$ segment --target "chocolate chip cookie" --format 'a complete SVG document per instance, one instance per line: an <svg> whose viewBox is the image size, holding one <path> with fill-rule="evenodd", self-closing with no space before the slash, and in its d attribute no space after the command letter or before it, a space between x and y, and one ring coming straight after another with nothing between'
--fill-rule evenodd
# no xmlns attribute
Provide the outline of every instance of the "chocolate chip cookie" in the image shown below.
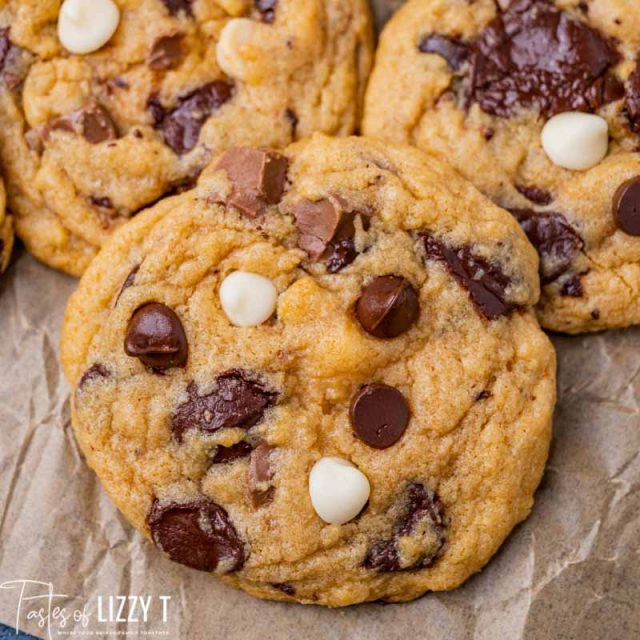
<svg viewBox="0 0 640 640"><path fill-rule="evenodd" d="M359 121L361 99L370 66L372 45L370 13L366 0L137 0L65 0L61 2L29 2L6 0L0 4L0 147L10 203L16 218L17 232L34 255L51 266L79 276L114 229L157 200L191 187L210 159L231 145L258 144L282 147L317 130L337 135L351 134Z"/></svg>
<svg viewBox="0 0 640 640"><path fill-rule="evenodd" d="M6 212L6 196L3 182L0 177L0 275L7 267L10 259L14 238L14 234L12 217Z"/></svg>
<svg viewBox="0 0 640 640"><path fill-rule="evenodd" d="M175 562L219 575L225 582L263 598L338 606L379 599L404 602L430 590L454 589L487 562L514 526L528 515L547 455L555 393L555 354L532 309L539 296L538 259L517 222L444 165L420 151L357 138L332 139L318 134L279 153L255 148L234 148L211 163L194 190L164 200L120 229L88 269L68 307L62 341L63 366L73 387L72 416L78 442L113 500L127 518Z"/></svg>
<svg viewBox="0 0 640 640"><path fill-rule="evenodd" d="M498 205L511 210L540 254L542 294L538 312L544 327L562 332L577 333L640 324L640 64L640 15L629 4L615 0L478 0L472 3L455 0L411 0L397 12L383 34L367 97L363 129L366 134L417 146L440 154Z"/></svg>

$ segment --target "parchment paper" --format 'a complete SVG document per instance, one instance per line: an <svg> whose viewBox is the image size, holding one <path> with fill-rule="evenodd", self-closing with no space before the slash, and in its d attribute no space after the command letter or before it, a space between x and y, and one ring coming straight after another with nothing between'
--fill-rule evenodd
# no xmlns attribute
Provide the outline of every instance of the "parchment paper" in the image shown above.
<svg viewBox="0 0 640 640"><path fill-rule="evenodd" d="M193 640L305 639L394 640L552 640L633 640L640 637L640 329L575 338L553 337L559 353L559 398L551 457L531 518L518 527L486 569L455 592L429 595L405 605L371 604L337 610L262 602L222 585L208 575L188 570L165 559L119 516L84 463L69 428L68 387L57 361L59 332L67 297L76 285L72 279L49 270L19 250L10 270L0 284L0 621L44 638L134 636L150 635ZM117 622L118 606L109 614L109 595L151 597L146 623L138 600L120 613L140 621ZM380 20L401 2L377 1ZM48 593L50 582L55 598L26 599ZM27 619L43 607L43 619ZM164 619L161 595L167 605Z"/></svg>

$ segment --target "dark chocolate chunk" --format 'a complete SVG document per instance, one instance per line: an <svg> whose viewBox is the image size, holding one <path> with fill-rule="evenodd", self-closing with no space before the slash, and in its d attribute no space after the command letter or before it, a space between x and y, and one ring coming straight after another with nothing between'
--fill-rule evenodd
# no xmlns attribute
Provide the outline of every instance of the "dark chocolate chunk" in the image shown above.
<svg viewBox="0 0 640 640"><path fill-rule="evenodd" d="M466 289L475 305L487 319L492 320L509 313L515 308L514 304L508 302L506 298L506 292L512 281L501 270L498 266L492 264L482 257L475 255L469 247L449 247L430 234L422 232L418 236L423 240L426 253L427 260L435 260L444 263L449 271L462 287Z"/></svg>
<svg viewBox="0 0 640 640"><path fill-rule="evenodd" d="M171 69L179 65L182 60L184 53L182 44L183 40L183 34L175 34L168 36L164 36L160 38L155 42L148 58L148 65L152 70L161 71Z"/></svg>
<svg viewBox="0 0 640 640"><path fill-rule="evenodd" d="M252 452L250 456L248 478L248 486L253 506L257 508L261 507L269 503L273 498L275 488L271 483L274 473L270 463L270 458L273 448L265 442L260 442Z"/></svg>
<svg viewBox="0 0 640 640"><path fill-rule="evenodd" d="M506 11L499 14L485 29L473 45L470 97L486 112L501 117L513 116L520 108L538 108L546 117L565 111L594 111L620 93L616 81L607 79L607 75L620 59L620 55L612 42L582 21L559 9L549 0L513 0Z"/></svg>
<svg viewBox="0 0 640 640"><path fill-rule="evenodd" d="M181 443L186 432L193 429L210 434L225 428L239 428L248 429L262 420L265 411L275 403L278 393L267 388L260 382L251 378L247 372L240 370L230 370L218 376L213 390L207 394L201 395L195 382L191 382L187 388L188 400L178 407L172 418L172 432L175 440Z"/></svg>
<svg viewBox="0 0 640 640"><path fill-rule="evenodd" d="M407 487L402 513L396 521L391 538L375 544L368 552L363 563L366 568L384 572L430 568L440 556L445 543L446 521L443 506L437 494L427 489L423 483L414 482ZM400 538L415 538L410 545L401 545Z"/></svg>
<svg viewBox="0 0 640 640"><path fill-rule="evenodd" d="M154 127L162 132L165 142L177 155L184 155L193 149L198 142L200 131L208 118L232 97L233 85L224 81L216 81L205 85L180 98L176 106L171 109L165 109L156 96L152 96L147 103L154 122Z"/></svg>
<svg viewBox="0 0 640 640"><path fill-rule="evenodd" d="M295 593L295 589L292 585L285 583L271 583L272 587L290 596L294 596L296 592Z"/></svg>
<svg viewBox="0 0 640 640"><path fill-rule="evenodd" d="M233 186L233 190L227 202L237 208L248 217L254 218L264 214L268 205L274 205L279 203L284 191L288 168L288 160L278 153L262 150L243 147L230 149L221 157L215 168L219 170L225 170Z"/></svg>
<svg viewBox="0 0 640 640"><path fill-rule="evenodd" d="M543 206L549 205L553 201L553 197L551 193L543 189L532 186L516 185L516 190L530 201L536 204Z"/></svg>
<svg viewBox="0 0 640 640"><path fill-rule="evenodd" d="M576 298L583 297L584 293L581 276L585 274L577 274L572 276L563 283L560 289L561 296L568 297L572 297Z"/></svg>
<svg viewBox="0 0 640 640"><path fill-rule="evenodd" d="M78 389L82 389L88 382L104 378L107 378L111 376L111 371L104 365L100 363L95 363L83 374L78 384Z"/></svg>
<svg viewBox="0 0 640 640"><path fill-rule="evenodd" d="M432 34L423 37L418 48L423 53L437 54L446 60L450 66L455 70L459 70L469 57L470 54L469 47L458 39L436 34Z"/></svg>
<svg viewBox="0 0 640 640"><path fill-rule="evenodd" d="M551 283L569 270L574 259L584 247L584 241L562 214L554 212L537 212L527 209L513 209L510 210L525 232L530 242L536 249L540 257L540 267L541 281L543 285Z"/></svg>
<svg viewBox="0 0 640 640"><path fill-rule="evenodd" d="M195 0L161 0L168 10L171 16L175 16L182 12L189 16L193 16L193 10L192 6Z"/></svg>
<svg viewBox="0 0 640 640"><path fill-rule="evenodd" d="M211 459L211 464L224 464L247 457L251 454L253 447L249 442L243 441L229 447L225 447L220 445L217 447L214 455Z"/></svg>
<svg viewBox="0 0 640 640"><path fill-rule="evenodd" d="M640 61L638 61L634 71L629 78L626 85L626 98L625 111L629 121L631 130L636 133L640 133Z"/></svg>
<svg viewBox="0 0 640 640"><path fill-rule="evenodd" d="M338 200L334 202L326 199L314 202L304 199L296 205L294 213L299 234L298 244L301 249L307 252L313 261L325 261L328 273L336 273L352 263L357 256L355 244L355 218L357 214L346 209ZM363 215L362 220L364 229L368 229L368 218Z"/></svg>
<svg viewBox="0 0 640 640"><path fill-rule="evenodd" d="M403 435L408 425L410 418L410 410L407 402L402 393L393 387L383 384L376 383L363 386L352 400L350 410L350 419L353 430L357 437L368 445L378 449L385 449L396 443Z"/></svg>
<svg viewBox="0 0 640 640"><path fill-rule="evenodd" d="M94 100L90 100L84 107L70 114L53 119L42 129L42 136L46 140L52 131L64 131L81 135L91 144L97 144L108 141L112 141L118 138L118 133L115 125L108 112Z"/></svg>
<svg viewBox="0 0 640 640"><path fill-rule="evenodd" d="M115 302L114 306L117 305L124 291L130 287L135 283L135 279L141 265L139 264L133 267L131 271L127 276L119 292Z"/></svg>
<svg viewBox="0 0 640 640"><path fill-rule="evenodd" d="M176 313L164 304L152 302L142 306L135 311L129 322L125 339L125 351L129 356L136 357L144 364L156 370L164 370L176 367L183 367L187 364L188 352L188 344L182 323Z"/></svg>
<svg viewBox="0 0 640 640"><path fill-rule="evenodd" d="M377 277L364 288L360 297L356 304L356 315L363 329L370 334L379 338L395 338L408 331L417 320L420 313L418 294L410 282L401 276L388 275Z"/></svg>
<svg viewBox="0 0 640 640"><path fill-rule="evenodd" d="M636 176L622 184L615 193L613 200L613 213L617 226L625 233L632 236L640 236L640 176Z"/></svg>
<svg viewBox="0 0 640 640"><path fill-rule="evenodd" d="M181 504L171 503L163 505L155 499L148 518L148 522L154 543L174 561L194 569L211 572L216 570L222 574L240 570L245 562L246 554L245 546L225 509L214 502L205 500Z"/></svg>
<svg viewBox="0 0 640 640"><path fill-rule="evenodd" d="M255 5L261 16L262 21L269 24L274 22L277 3L277 0L255 0Z"/></svg>

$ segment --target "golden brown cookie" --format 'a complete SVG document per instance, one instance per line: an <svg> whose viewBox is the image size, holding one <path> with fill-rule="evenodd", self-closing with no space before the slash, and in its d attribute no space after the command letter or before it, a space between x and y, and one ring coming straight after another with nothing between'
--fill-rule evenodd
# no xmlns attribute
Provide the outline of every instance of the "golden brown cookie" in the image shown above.
<svg viewBox="0 0 640 640"><path fill-rule="evenodd" d="M507 1L411 0L398 11L383 33L367 97L363 131L368 135L413 145L438 153L497 204L511 210L541 255L542 296L538 311L543 326L570 334L640 324L640 73L640 15L630 4L613 0L519 0Z"/></svg>
<svg viewBox="0 0 640 640"><path fill-rule="evenodd" d="M355 138L335 139L319 135L287 148L285 155L248 148L231 150L205 170L196 189L161 202L119 230L89 267L68 307L62 339L62 360L73 389L72 416L77 439L110 496L126 517L174 561L220 575L225 582L263 598L338 606L379 599L403 602L431 590L453 589L485 565L515 525L528 515L547 455L555 393L555 358L552 346L537 324L532 308L538 298L537 256L516 221L442 164L417 150Z"/></svg>
<svg viewBox="0 0 640 640"><path fill-rule="evenodd" d="M14 239L14 233L12 216L10 216L6 210L6 195L2 179L0 177L0 275L7 268L11 255Z"/></svg>
<svg viewBox="0 0 640 640"><path fill-rule="evenodd" d="M359 121L361 100L370 65L372 44L369 6L366 0L152 0L77 0L30 2L7 0L0 3L0 146L11 208L15 212L17 232L34 255L55 268L79 275L114 229L155 201L192 186L203 167L222 150L234 144L262 144L280 148L317 130L337 135L351 134Z"/></svg>

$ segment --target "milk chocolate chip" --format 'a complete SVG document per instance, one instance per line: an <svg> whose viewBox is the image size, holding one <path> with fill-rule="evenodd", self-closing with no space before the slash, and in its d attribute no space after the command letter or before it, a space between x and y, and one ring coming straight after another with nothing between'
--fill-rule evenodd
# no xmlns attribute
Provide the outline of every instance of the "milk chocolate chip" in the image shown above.
<svg viewBox="0 0 640 640"><path fill-rule="evenodd" d="M261 442L251 453L249 462L248 483L249 491L253 506L258 508L267 504L273 499L275 488L271 483L274 473L270 463L270 457L274 449L265 442Z"/></svg>
<svg viewBox="0 0 640 640"><path fill-rule="evenodd" d="M213 501L205 500L183 504L171 503L164 505L155 500L148 518L148 522L154 543L174 561L194 569L222 574L240 570L244 564L246 557L245 546L225 509Z"/></svg>
<svg viewBox="0 0 640 640"><path fill-rule="evenodd" d="M395 523L391 537L374 545L367 554L363 563L366 568L383 572L388 572L415 569L430 568L440 556L445 543L446 521L443 506L437 494L431 491L423 483L415 482L408 486L403 501L402 510ZM392 509L398 509L395 505Z"/></svg>
<svg viewBox="0 0 640 640"><path fill-rule="evenodd" d="M417 321L420 312L418 296L416 291L409 281L400 276L389 275L377 277L364 288L361 296L356 304L356 315L364 330L377 338L395 338L406 332Z"/></svg>
<svg viewBox="0 0 640 640"><path fill-rule="evenodd" d="M165 36L158 39L154 44L148 59L148 66L152 69L158 71L166 70L174 68L179 65L182 60L184 52L182 43L183 41L183 34L174 34L176 35Z"/></svg>
<svg viewBox="0 0 640 640"><path fill-rule="evenodd" d="M233 186L233 190L227 202L237 208L246 215L253 218L264 214L268 205L274 205L279 203L282 197L286 181L288 167L288 160L278 153L249 148L232 148L223 155L216 166L216 170L225 170Z"/></svg>
<svg viewBox="0 0 640 640"><path fill-rule="evenodd" d="M419 234L424 243L427 259L443 262L458 283L466 289L475 305L487 319L492 320L509 313L515 308L514 304L508 302L506 298L506 292L512 281L497 266L493 265L483 258L474 254L470 248L465 246L453 248L447 246L430 234L424 232Z"/></svg>
<svg viewBox="0 0 640 640"><path fill-rule="evenodd" d="M618 227L627 234L633 236L640 236L640 176L636 176L623 184L619 187L614 196L613 203L613 210L614 218Z"/></svg>
<svg viewBox="0 0 640 640"><path fill-rule="evenodd" d="M558 9L551 0L513 0L505 11L499 14L485 29L473 45L470 96L484 112L501 117L513 116L520 108L538 108L547 117L566 111L594 111L604 104L621 97L621 83L610 72L621 58L613 43L585 23Z"/></svg>
<svg viewBox="0 0 640 640"><path fill-rule="evenodd" d="M387 385L378 383L365 385L355 396L352 400L350 410L350 421L355 434L369 446L379 449L385 449L396 443L403 435L408 425L410 417L410 411L406 400L402 393L396 389Z"/></svg>
<svg viewBox="0 0 640 640"><path fill-rule="evenodd" d="M450 67L455 70L459 70L468 58L470 53L468 46L457 39L437 34L432 34L422 38L418 48L423 53L437 54L446 60Z"/></svg>
<svg viewBox="0 0 640 640"><path fill-rule="evenodd" d="M188 350L187 339L181 321L174 311L164 304L152 302L142 306L135 311L129 322L125 340L125 352L130 356L136 357L144 364L156 370L164 370L176 367L183 367L187 364Z"/></svg>
<svg viewBox="0 0 640 640"><path fill-rule="evenodd" d="M233 86L229 83L224 81L215 81L201 87L178 99L177 106L169 110L162 105L156 96L152 96L147 103L154 121L154 126L163 133L165 143L178 155L184 155L193 149L198 142L200 131L208 118L232 97Z"/></svg>
<svg viewBox="0 0 640 640"><path fill-rule="evenodd" d="M251 454L253 447L249 442L242 441L229 447L221 446L221 445L217 447L215 453L211 459L211 464L224 464L247 457Z"/></svg>
<svg viewBox="0 0 640 640"><path fill-rule="evenodd" d="M217 377L214 388L210 393L201 395L195 382L191 382L187 388L188 400L179 406L173 416L171 426L174 439L178 442L182 442L186 432L193 429L210 434L225 428L239 428L248 429L262 420L265 411L275 403L278 394L252 378L247 372L240 370L231 370Z"/></svg>
<svg viewBox="0 0 640 640"><path fill-rule="evenodd" d="M87 105L75 112L55 119L49 122L42 131L42 136L46 141L51 131L58 130L74 133L81 135L91 144L96 144L117 139L118 135L115 125L108 112L93 99Z"/></svg>

